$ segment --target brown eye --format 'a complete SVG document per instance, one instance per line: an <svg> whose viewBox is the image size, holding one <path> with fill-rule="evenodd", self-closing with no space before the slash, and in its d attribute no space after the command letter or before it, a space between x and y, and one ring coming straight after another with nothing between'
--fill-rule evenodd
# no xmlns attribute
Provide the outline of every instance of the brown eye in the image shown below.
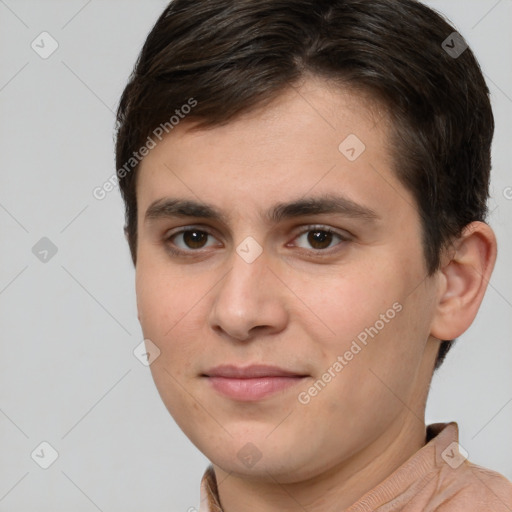
<svg viewBox="0 0 512 512"><path fill-rule="evenodd" d="M208 234L204 232L196 230L187 231L183 232L183 240L185 244L188 248L195 249L202 248L206 242L208 237Z"/></svg>
<svg viewBox="0 0 512 512"><path fill-rule="evenodd" d="M329 247L331 243L333 238L333 234L329 232L318 230L310 231L307 238L309 244L315 249L324 249Z"/></svg>
<svg viewBox="0 0 512 512"><path fill-rule="evenodd" d="M307 249L311 249L322 252L329 248L333 247L349 240L349 238L340 233L336 232L329 228L325 227L318 227L310 226L307 230L303 231L296 239L300 247ZM340 241L336 244L335 242L336 237Z"/></svg>
<svg viewBox="0 0 512 512"><path fill-rule="evenodd" d="M213 245L214 237L208 232L203 230L192 228L187 229L183 229L177 232L170 234L165 237L165 242L169 250L173 253L191 253Z"/></svg>

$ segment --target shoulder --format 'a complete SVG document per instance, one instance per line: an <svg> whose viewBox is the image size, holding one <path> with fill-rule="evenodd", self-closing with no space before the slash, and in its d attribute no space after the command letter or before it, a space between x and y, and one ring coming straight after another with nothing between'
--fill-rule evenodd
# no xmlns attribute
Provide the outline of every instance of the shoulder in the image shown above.
<svg viewBox="0 0 512 512"><path fill-rule="evenodd" d="M439 482L439 488L436 494L436 511L443 512L448 512L459 510L482 512L490 510L494 512L512 512L512 482L499 473L477 465L466 460L461 466L455 469L445 467L444 476Z"/></svg>

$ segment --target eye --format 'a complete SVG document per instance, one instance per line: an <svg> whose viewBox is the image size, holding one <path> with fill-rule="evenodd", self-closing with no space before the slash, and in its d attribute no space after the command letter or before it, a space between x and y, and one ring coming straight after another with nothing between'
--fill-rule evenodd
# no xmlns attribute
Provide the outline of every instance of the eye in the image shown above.
<svg viewBox="0 0 512 512"><path fill-rule="evenodd" d="M169 252L174 255L179 256L195 253L201 253L202 250L213 246L218 246L221 244L215 242L215 237L208 231L191 226L180 230L168 233L163 238ZM313 249L313 252L328 254L332 252L326 250L340 245L344 242L350 241L350 236L334 230L326 226L309 226L304 230L294 239L294 244L303 249ZM209 237L214 240L209 242Z"/></svg>
<svg viewBox="0 0 512 512"><path fill-rule="evenodd" d="M349 241L349 237L330 228L325 226L310 226L295 239L310 245L314 250L323 251L333 246L331 244L336 238L340 240L340 243L333 245L336 246L343 242ZM309 247L302 247L307 249Z"/></svg>
<svg viewBox="0 0 512 512"><path fill-rule="evenodd" d="M209 232L196 228L188 228L166 235L165 240L169 246L169 250L173 253L195 252L195 250L200 250L215 244L207 245L208 237L214 237ZM178 247L175 249L171 246Z"/></svg>

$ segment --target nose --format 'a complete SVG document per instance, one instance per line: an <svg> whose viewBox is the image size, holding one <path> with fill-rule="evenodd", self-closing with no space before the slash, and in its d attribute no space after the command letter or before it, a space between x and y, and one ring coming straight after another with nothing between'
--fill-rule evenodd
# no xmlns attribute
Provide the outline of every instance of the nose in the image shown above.
<svg viewBox="0 0 512 512"><path fill-rule="evenodd" d="M264 252L254 261L249 262L234 251L231 268L212 291L215 295L209 317L210 327L220 335L238 341L249 341L258 335L278 333L284 329L288 320L288 314L286 306L286 288L269 265L269 261Z"/></svg>

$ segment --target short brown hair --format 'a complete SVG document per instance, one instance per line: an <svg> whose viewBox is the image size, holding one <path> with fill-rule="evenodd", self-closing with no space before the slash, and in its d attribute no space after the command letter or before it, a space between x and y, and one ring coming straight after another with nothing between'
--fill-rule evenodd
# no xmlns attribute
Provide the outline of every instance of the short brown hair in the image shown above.
<svg viewBox="0 0 512 512"><path fill-rule="evenodd" d="M422 223L425 261L430 276L439 268L441 251L469 223L486 219L491 162L490 153L494 124L488 89L475 56L450 24L437 12L414 0L173 0L159 18L147 38L119 104L117 119L116 163L121 191L126 207L126 232L134 265L136 261L137 229L136 164L131 172L126 172L126 164L158 126L168 121L173 112L192 98L197 103L186 119L198 121L200 127L220 125L240 114L273 99L307 74L317 75L369 94L385 107L392 124L395 171L399 179L415 198ZM438 369L454 340L444 340L435 363Z"/></svg>

